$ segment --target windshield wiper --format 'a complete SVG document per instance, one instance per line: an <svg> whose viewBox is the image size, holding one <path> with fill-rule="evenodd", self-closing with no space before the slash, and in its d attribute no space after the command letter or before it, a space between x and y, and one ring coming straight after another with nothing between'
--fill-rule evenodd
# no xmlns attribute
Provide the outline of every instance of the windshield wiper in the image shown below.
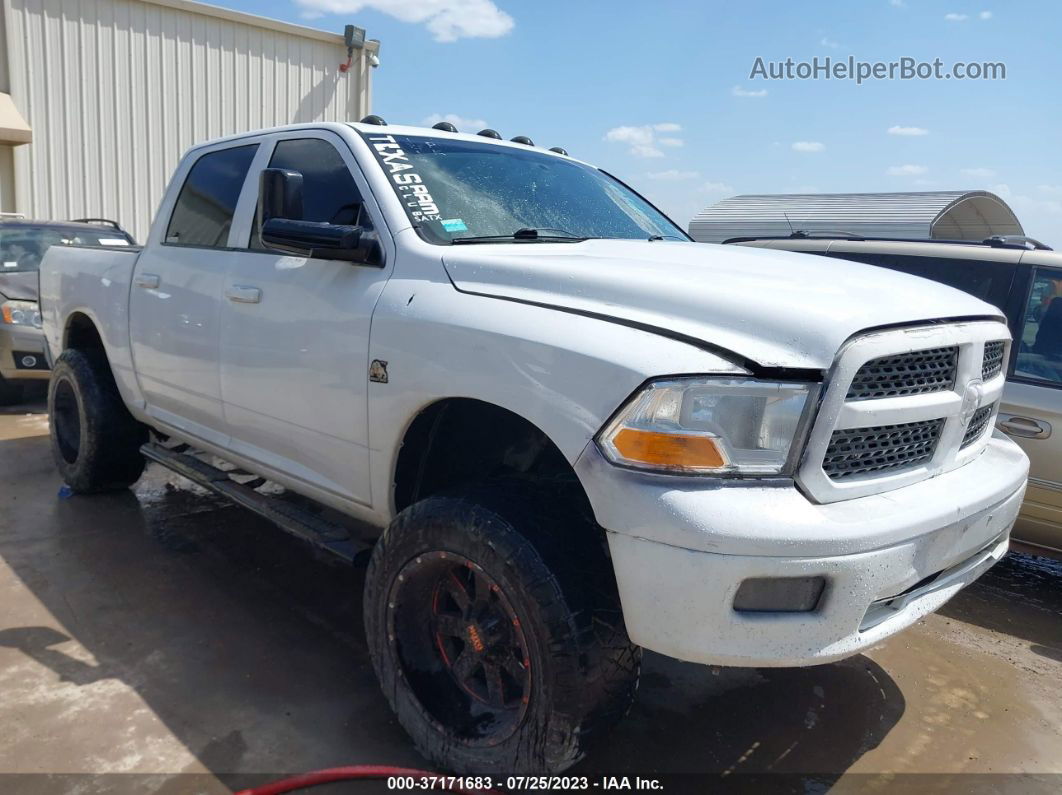
<svg viewBox="0 0 1062 795"><path fill-rule="evenodd" d="M522 228L508 235L475 236L454 238L450 243L455 244L469 244L499 242L581 242L589 238L574 235L562 229L546 228Z"/></svg>
<svg viewBox="0 0 1062 795"><path fill-rule="evenodd" d="M677 235L673 235L653 234L648 239L649 242L669 240L674 240L684 242L687 240Z"/></svg>

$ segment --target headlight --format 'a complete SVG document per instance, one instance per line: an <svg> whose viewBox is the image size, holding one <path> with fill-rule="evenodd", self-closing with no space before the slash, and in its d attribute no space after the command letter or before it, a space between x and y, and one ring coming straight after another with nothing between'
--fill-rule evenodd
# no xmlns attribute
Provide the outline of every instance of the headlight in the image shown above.
<svg viewBox="0 0 1062 795"><path fill-rule="evenodd" d="M613 463L640 468L686 474L734 474L768 475L784 473L810 396L817 387L813 383L769 382L749 379L699 377L652 382L632 399L599 435L599 447Z"/></svg>
<svg viewBox="0 0 1062 795"><path fill-rule="evenodd" d="M38 303L33 301L9 300L0 305L0 316L5 324L30 326L41 328L42 324Z"/></svg>

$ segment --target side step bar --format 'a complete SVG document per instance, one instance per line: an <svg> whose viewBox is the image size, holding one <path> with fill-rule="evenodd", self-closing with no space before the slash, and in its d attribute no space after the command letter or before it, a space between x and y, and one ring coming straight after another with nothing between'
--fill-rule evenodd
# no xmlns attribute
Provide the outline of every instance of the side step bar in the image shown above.
<svg viewBox="0 0 1062 795"><path fill-rule="evenodd" d="M201 486L229 498L236 503L257 513L286 531L351 562L360 554L369 550L371 545L352 537L348 529L326 520L299 506L279 498L261 494L248 485L241 484L230 478L230 473L206 463L183 451L188 448L170 449L154 443L146 443L141 448L141 452L149 461L154 461Z"/></svg>

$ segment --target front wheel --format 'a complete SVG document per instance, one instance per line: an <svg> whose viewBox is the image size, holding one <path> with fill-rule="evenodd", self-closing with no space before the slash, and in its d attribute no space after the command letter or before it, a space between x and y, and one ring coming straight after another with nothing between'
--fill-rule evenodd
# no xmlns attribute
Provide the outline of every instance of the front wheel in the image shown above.
<svg viewBox="0 0 1062 795"><path fill-rule="evenodd" d="M146 465L139 448L147 439L147 428L132 417L122 401L108 364L102 355L71 349L63 352L55 362L48 393L51 447L54 461L64 481L77 493L90 493L121 489L135 483Z"/></svg>
<svg viewBox="0 0 1062 795"><path fill-rule="evenodd" d="M367 576L364 609L371 656L385 695L419 750L433 762L459 773L526 774L560 772L583 758L589 743L601 736L629 710L636 692L641 652L626 636L611 566L601 545L598 528L572 511L557 510L555 497L504 481L459 495L431 497L406 509L394 521L374 549Z"/></svg>

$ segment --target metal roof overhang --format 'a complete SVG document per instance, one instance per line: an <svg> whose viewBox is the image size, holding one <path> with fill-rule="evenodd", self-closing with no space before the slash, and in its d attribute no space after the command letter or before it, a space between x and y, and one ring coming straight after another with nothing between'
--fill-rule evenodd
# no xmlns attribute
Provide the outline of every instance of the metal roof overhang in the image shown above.
<svg viewBox="0 0 1062 795"><path fill-rule="evenodd" d="M32 130L19 111L10 94L0 92L0 144L18 145L32 142Z"/></svg>

